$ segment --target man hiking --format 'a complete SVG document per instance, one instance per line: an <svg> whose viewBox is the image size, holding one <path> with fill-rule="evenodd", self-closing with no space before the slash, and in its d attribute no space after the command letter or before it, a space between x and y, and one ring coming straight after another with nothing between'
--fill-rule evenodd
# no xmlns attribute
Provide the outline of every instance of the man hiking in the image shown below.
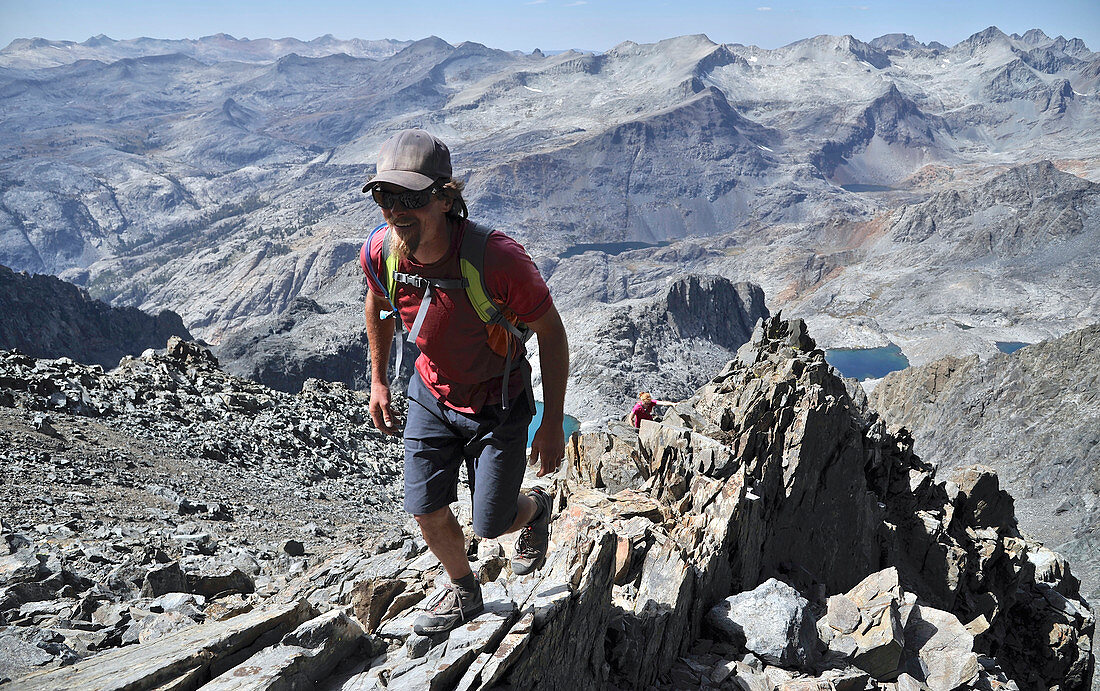
<svg viewBox="0 0 1100 691"><path fill-rule="evenodd" d="M474 533L487 539L520 530L511 567L520 576L542 567L548 545L551 497L539 488L522 495L527 433L534 409L524 336L527 329L538 337L545 409L543 419L531 443L529 464L539 464L538 477L557 471L564 454L563 411L569 358L566 332L544 281L523 246L500 232L487 231L468 220L462 181L453 179L449 149L443 142L423 130L409 129L384 142L377 161L377 174L364 186L381 208L386 224L373 232L359 256L368 280L365 314L371 361L370 415L377 429L396 435L401 424L392 410L387 367L395 328L406 328L420 351L408 389L408 415L404 427L404 508L416 518L428 547L445 568L451 582L413 625L417 634L445 633L484 611L480 586L470 568L461 528L449 506L456 500L459 468L465 462L471 484Z"/></svg>

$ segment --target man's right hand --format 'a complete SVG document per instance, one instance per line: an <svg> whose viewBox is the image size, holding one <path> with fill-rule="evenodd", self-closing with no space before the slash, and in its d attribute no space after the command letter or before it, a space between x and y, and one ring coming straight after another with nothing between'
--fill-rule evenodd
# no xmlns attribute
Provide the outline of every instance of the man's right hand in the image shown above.
<svg viewBox="0 0 1100 691"><path fill-rule="evenodd" d="M400 421L393 412L391 406L390 390L388 385L380 383L372 383L369 407L370 414L376 428L387 434L394 435L399 434Z"/></svg>

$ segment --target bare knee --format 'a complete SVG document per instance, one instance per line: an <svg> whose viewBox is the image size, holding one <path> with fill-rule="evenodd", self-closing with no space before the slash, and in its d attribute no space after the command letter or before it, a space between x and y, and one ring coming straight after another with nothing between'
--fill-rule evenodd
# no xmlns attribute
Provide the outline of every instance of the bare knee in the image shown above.
<svg viewBox="0 0 1100 691"><path fill-rule="evenodd" d="M448 525L456 520L450 510L449 505L427 514L414 514L414 517L422 532L429 533L436 533L446 528Z"/></svg>

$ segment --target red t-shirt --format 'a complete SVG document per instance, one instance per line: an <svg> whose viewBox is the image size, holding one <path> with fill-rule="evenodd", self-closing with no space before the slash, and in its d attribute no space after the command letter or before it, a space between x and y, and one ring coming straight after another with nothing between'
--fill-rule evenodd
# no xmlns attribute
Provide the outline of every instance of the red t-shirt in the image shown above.
<svg viewBox="0 0 1100 691"><path fill-rule="evenodd" d="M500 402L505 359L489 347L486 327L471 304L464 288L444 289L432 287L433 295L416 341L421 353L414 366L428 388L447 406L460 412L476 413L487 403ZM511 310L522 322L531 322L543 316L553 304L547 287L532 259L518 242L499 232L490 234L485 250L484 271L485 283L491 297ZM440 261L423 266L407 258L399 262L398 271L428 278L461 278L459 248L468 223L451 224L451 249ZM368 249L366 242L360 252L360 261L372 292L384 298L385 292L373 277L381 274L384 263L381 255L386 230L374 234ZM393 300L407 332L414 323L425 289L398 282ZM524 373L516 368L509 382L509 394L522 392ZM521 344L519 352L513 355L513 368L525 352Z"/></svg>

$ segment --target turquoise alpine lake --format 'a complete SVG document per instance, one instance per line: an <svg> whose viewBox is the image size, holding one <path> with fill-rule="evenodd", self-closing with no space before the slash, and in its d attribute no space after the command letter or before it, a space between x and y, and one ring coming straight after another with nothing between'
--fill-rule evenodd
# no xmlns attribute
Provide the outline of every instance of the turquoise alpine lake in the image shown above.
<svg viewBox="0 0 1100 691"><path fill-rule="evenodd" d="M530 447L535 433L541 424L543 416L544 406L543 401L535 401L536 411L529 428L527 445ZM563 430L567 439L574 432L579 430L580 426L580 422L574 417L565 414L563 424Z"/></svg>
<svg viewBox="0 0 1100 691"><path fill-rule="evenodd" d="M858 349L832 349L826 350L826 360L846 377L855 378L862 381L867 379L880 378L891 372L903 369L909 366L909 361L901 351L900 347L893 343L885 347Z"/></svg>
<svg viewBox="0 0 1100 691"><path fill-rule="evenodd" d="M1030 344L1026 342L1014 341L996 341L995 344L998 349L1002 352L1008 354L1012 353Z"/></svg>
<svg viewBox="0 0 1100 691"><path fill-rule="evenodd" d="M578 255L588 251L599 251L611 255L616 255L633 250L651 247L664 247L670 245L670 242L666 241L654 243L649 243L637 241L629 242L591 243L576 244L568 248L558 256L562 259Z"/></svg>

